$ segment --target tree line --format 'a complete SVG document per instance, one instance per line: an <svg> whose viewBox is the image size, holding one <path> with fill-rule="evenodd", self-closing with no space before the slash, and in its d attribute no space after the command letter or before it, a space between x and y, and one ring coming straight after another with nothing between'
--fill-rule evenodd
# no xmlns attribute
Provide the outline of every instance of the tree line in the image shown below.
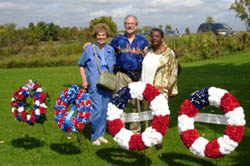
<svg viewBox="0 0 250 166"><path fill-rule="evenodd" d="M61 40L67 41L74 40L82 41L87 39L92 38L92 32L94 25L100 22L108 24L110 28L111 34L112 36L116 34L117 34L117 25L112 21L112 17L108 17L102 16L103 17L96 18L90 21L89 27L81 28L77 28L76 26L70 27L61 27L57 25L52 22L50 23L46 23L42 21L38 22L36 25L32 22L30 22L27 28L25 27L21 28L17 28L17 26L15 23L11 23L2 25L0 25L0 47L5 47L15 45L35 45L39 43L44 41L49 42Z"/></svg>

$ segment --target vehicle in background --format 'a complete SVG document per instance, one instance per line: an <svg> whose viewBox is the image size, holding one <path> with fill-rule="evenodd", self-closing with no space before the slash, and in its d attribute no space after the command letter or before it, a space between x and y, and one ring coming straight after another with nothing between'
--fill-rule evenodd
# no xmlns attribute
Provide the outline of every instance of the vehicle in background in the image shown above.
<svg viewBox="0 0 250 166"><path fill-rule="evenodd" d="M229 36L233 34L233 31L231 27L224 23L202 23L199 27L197 31L198 32L212 32L217 35L224 35Z"/></svg>
<svg viewBox="0 0 250 166"><path fill-rule="evenodd" d="M175 32L177 31L171 30L165 30L165 35L169 37L175 37L180 36Z"/></svg>

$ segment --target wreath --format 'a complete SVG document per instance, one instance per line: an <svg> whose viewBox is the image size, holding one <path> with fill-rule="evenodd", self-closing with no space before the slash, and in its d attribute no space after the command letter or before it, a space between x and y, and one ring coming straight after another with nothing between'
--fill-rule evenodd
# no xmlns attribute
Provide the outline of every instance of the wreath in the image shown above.
<svg viewBox="0 0 250 166"><path fill-rule="evenodd" d="M120 89L114 96L111 103L108 104L107 116L108 124L108 128L110 133L115 141L123 148L131 150L143 150L147 148L162 142L162 139L166 132L168 127L170 112L168 105L168 102L164 96L159 92L157 88L151 85L140 82L133 82L127 86ZM130 99L136 99L141 100L145 99L150 105L150 109L152 110L153 118L152 122L150 127L146 128L142 134L135 134L131 131L125 128L121 118L123 111L127 104Z"/></svg>
<svg viewBox="0 0 250 166"><path fill-rule="evenodd" d="M66 89L62 92L60 94L56 101L56 103L54 106L55 112L54 110L55 120L59 128L61 128L64 132L68 133L72 132L73 133L77 133L79 129L80 130L84 130L85 125L89 123L89 119L93 110L92 103L89 96L86 92L85 90L81 89L76 85L72 85L70 88ZM71 110L69 112L68 107L72 104ZM77 112L75 114L75 108L77 108Z"/></svg>
<svg viewBox="0 0 250 166"><path fill-rule="evenodd" d="M43 92L41 85L32 80L28 80L26 85L23 86L13 93L13 96L11 100L11 104L10 104L13 115L15 116L18 121L26 122L30 125L34 125L35 122L42 124L43 124L46 119L46 115L45 114L47 110L47 103L49 102L49 98L46 92ZM33 98L33 100L28 101L28 98Z"/></svg>
<svg viewBox="0 0 250 166"><path fill-rule="evenodd" d="M245 122L244 116L245 117L243 109L240 105L235 97L225 90L219 88L211 87L209 88L205 88L195 92L187 99L184 102L181 106L179 111L178 122L178 127L181 139L186 147L194 154L203 157L218 158L230 153L238 146L238 143L240 143L244 133L245 127L244 128ZM214 106L221 109L225 114L227 121L228 125L224 131L224 135L218 138L211 141L199 136L198 132L194 127L194 118L199 110L208 105Z"/></svg>

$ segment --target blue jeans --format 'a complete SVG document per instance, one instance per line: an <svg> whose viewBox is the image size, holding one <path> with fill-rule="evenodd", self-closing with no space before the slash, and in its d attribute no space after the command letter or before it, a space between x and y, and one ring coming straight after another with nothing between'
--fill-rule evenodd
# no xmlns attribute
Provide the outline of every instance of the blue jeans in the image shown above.
<svg viewBox="0 0 250 166"><path fill-rule="evenodd" d="M107 90L97 87L96 91L92 92L94 93L89 93L90 97L91 100L93 104L93 108L94 108L90 118L90 122L92 123L92 128L91 141L96 141L99 137L103 137L105 133L106 128L107 114L107 106L111 99L112 91Z"/></svg>

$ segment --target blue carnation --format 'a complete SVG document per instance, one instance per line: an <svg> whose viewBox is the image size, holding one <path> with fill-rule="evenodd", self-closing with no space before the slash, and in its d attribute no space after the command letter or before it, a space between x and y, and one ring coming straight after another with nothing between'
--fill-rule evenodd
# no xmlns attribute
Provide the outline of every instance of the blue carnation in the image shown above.
<svg viewBox="0 0 250 166"><path fill-rule="evenodd" d="M190 99L191 102L194 106L195 107L199 110L208 105L209 105L208 96L208 88L204 88L204 89L199 90L190 95L189 99Z"/></svg>

